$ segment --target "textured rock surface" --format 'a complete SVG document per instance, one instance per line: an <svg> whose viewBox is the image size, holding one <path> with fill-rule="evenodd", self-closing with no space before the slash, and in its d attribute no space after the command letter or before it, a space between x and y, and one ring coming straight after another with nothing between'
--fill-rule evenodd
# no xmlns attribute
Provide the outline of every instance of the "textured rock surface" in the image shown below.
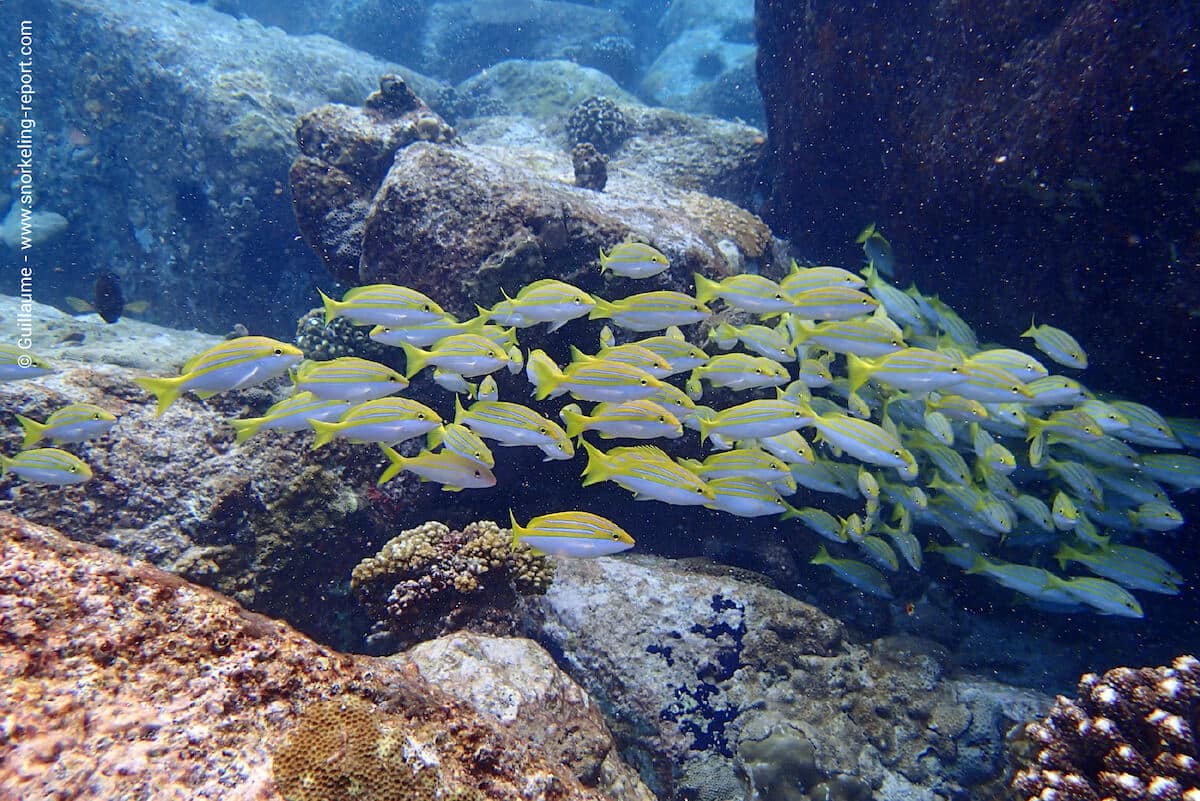
<svg viewBox="0 0 1200 801"><path fill-rule="evenodd" d="M13 798L280 799L272 777L272 760L309 711L325 699L340 698L373 725L402 733L406 756L419 757L443 791L477 799L564 798L599 801L606 796L581 786L573 775L529 741L517 740L501 726L427 684L408 660L350 656L317 645L285 625L248 612L231 601L142 563L132 563L103 550L70 541L55 532L5 514L0 515L0 778L0 795ZM326 770L339 756L313 751L311 770ZM304 770L305 742L287 760L292 771ZM646 796L632 793L621 798L640 801Z"/></svg>
<svg viewBox="0 0 1200 801"><path fill-rule="evenodd" d="M584 785L592 786L625 801L653 801L654 797L632 770L619 759L612 736L598 708L583 689L558 668L551 656L533 641L524 638L492 637L464 631L419 644L402 655L416 665L422 677L501 725L515 738L533 743L557 764L565 764Z"/></svg>
<svg viewBox="0 0 1200 801"><path fill-rule="evenodd" d="M89 483L71 487L36 485L6 479L0 492L0 509L16 512L36 522L62 527L76 538L141 558L231 595L249 607L283 617L321 639L357 648L368 623L348 591L347 580L352 566L386 539L396 520L381 511L368 492L385 462L375 449L340 445L312 452L307 435L267 432L235 447L227 418L262 413L283 383L199 400L188 393L157 418L151 398L131 381L136 375L172 375L186 358L219 341L212 337L162 328L128 319L109 326L93 315L76 319L39 304L34 309L36 354L49 358L61 371L41 378L0 384L0 450L10 455L19 449L21 439L15 413L40 420L69 402L94 402L120 417L116 429L100 439L66 447L89 463L96 475ZM389 484L391 512L421 514L415 485L406 480ZM15 305L8 299L0 303L0 322L15 314ZM54 342L68 334L84 337L82 343Z"/></svg>
<svg viewBox="0 0 1200 801"><path fill-rule="evenodd" d="M344 120L354 113L321 108L301 121L303 155L292 166L291 177L300 229L338 279L348 283L392 282L410 286L437 297L443 307L457 314L473 314L475 302L489 305L501 299L500 286L516 287L539 277L560 276L599 292L603 281L595 268L597 252L632 236L652 243L673 258L670 279L685 285L694 271L723 275L730 270L721 242L732 242L746 259L769 259L770 231L753 215L727 201L632 172L614 160L603 194L576 187L569 153L484 145L460 147L420 141L398 150L384 181L376 186L373 167L383 146L369 142L358 148L338 147L334 153L355 152L354 159L338 159L313 143L352 140ZM653 138L686 128L687 117L637 116L634 125ZM733 142L726 151L752 154L762 141ZM717 176L698 168L688 180L702 185ZM684 176L687 154L667 159Z"/></svg>
<svg viewBox="0 0 1200 801"><path fill-rule="evenodd" d="M1046 701L1042 697L974 677L948 675L948 653L929 641L904 637L883 638L868 644L851 643L842 624L815 608L767 587L736 578L701 574L667 561L644 557L563 562L547 596L531 601L536 637L561 656L571 674L606 708L627 759L641 768L658 794L720 798L731 787L758 788L799 779L803 798L818 798L828 788L835 798L928 799L959 797L1002 772L1004 730Z"/></svg>
<svg viewBox="0 0 1200 801"><path fill-rule="evenodd" d="M379 74L401 70L324 37L291 37L247 19L240 21L197 4L127 0L55 0L44 5L37 70L43 93L36 109L39 135L39 205L67 216L68 231L43 245L39 264L64 264L63 275L44 274L38 286L43 298L61 304L65 295L89 296L93 269L112 270L120 276L128 299L150 300L149 319L222 333L239 321L255 328L254 333L288 334L297 316L312 304L311 285L322 270L298 240L287 190L287 168L296 153L294 130L296 116L330 101L358 103L377 85ZM0 135L12 140L16 122L0 108ZM406 73L431 97L435 84L412 73Z"/></svg>
<svg viewBox="0 0 1200 801"><path fill-rule="evenodd" d="M1100 0L1067 2L1000 2L961 7L934 0L861 6L825 1L801 4L786 0L757 0L758 74L767 110L772 185L765 217L776 230L822 258L857 259L852 237L872 219L881 224L919 287L939 293L977 326L1013 331L1012 309L1036 301L1030 312L1107 351L1089 370L1112 390L1131 394L1158 387L1160 404L1177 407L1200 391L1200 373L1183 367L1198 348L1200 238L1195 237L1194 202L1199 186L1200 79L1190 47L1200 33L1193 7L1184 1L1129 6Z"/></svg>

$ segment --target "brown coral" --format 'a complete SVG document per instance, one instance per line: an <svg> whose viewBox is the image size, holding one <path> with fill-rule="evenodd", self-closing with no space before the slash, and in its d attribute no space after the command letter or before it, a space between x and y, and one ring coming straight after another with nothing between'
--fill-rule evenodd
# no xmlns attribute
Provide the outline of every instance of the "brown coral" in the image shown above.
<svg viewBox="0 0 1200 801"><path fill-rule="evenodd" d="M515 629L511 613L520 595L544 594L553 577L553 565L543 556L539 556L523 544L514 545L495 522L483 521L469 524L458 532L441 523L433 521L403 532L385 544L376 556L363 560L352 572L351 585L379 623L377 630L394 636L403 647L461 628L470 628L490 634L510 633Z"/></svg>
<svg viewBox="0 0 1200 801"><path fill-rule="evenodd" d="M302 712L299 724L285 744L274 754L274 777L281 794L289 801L424 801L435 797L439 785L436 767L404 756L404 732L382 727L370 703L354 695L315 703Z"/></svg>
<svg viewBox="0 0 1200 801"><path fill-rule="evenodd" d="M1195 732L1196 715L1200 710L1200 661L1192 656L1179 656L1170 667L1134 669L1118 666L1102 676L1087 674L1080 679L1076 700L1060 695L1045 721L1026 726L1025 735L1031 747L1029 762L1015 773L1011 786L1019 798L1070 801L1200 801L1200 771L1196 762L1200 752Z"/></svg>

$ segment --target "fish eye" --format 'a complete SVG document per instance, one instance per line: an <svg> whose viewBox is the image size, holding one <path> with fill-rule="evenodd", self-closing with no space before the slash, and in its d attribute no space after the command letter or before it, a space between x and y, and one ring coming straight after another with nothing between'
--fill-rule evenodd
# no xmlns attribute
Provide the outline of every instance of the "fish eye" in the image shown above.
<svg viewBox="0 0 1200 801"><path fill-rule="evenodd" d="M704 488L702 487L697 487L696 486L695 491L700 494L704 494Z"/></svg>
<svg viewBox="0 0 1200 801"><path fill-rule="evenodd" d="M665 416L661 416L661 414L658 418L658 421L661 423L665 423Z"/></svg>
<svg viewBox="0 0 1200 801"><path fill-rule="evenodd" d="M1018 386L1014 386L1010 388L1010 391L1014 393L1015 394L1019 394L1020 392L1020 387Z"/></svg>
<svg viewBox="0 0 1200 801"><path fill-rule="evenodd" d="M489 350L486 355L489 357L493 357L493 359L496 355L495 351L491 350Z"/></svg>
<svg viewBox="0 0 1200 801"><path fill-rule="evenodd" d="M784 299L782 293L777 293L774 295L774 299L779 300L780 300Z"/></svg>
<svg viewBox="0 0 1200 801"><path fill-rule="evenodd" d="M389 376L388 379L389 381L394 382L399 381L398 376Z"/></svg>
<svg viewBox="0 0 1200 801"><path fill-rule="evenodd" d="M643 386L644 386L648 385L648 380L644 378L640 379L639 380L639 384Z"/></svg>
<svg viewBox="0 0 1200 801"><path fill-rule="evenodd" d="M282 349L280 348L275 348L274 351L274 355L282 355L283 353Z"/></svg>
<svg viewBox="0 0 1200 801"><path fill-rule="evenodd" d="M619 540L619 536L615 533L614 532L611 536L613 540Z"/></svg>
<svg viewBox="0 0 1200 801"><path fill-rule="evenodd" d="M760 375L764 374L761 368L755 368L754 371L756 374Z"/></svg>
<svg viewBox="0 0 1200 801"><path fill-rule="evenodd" d="M93 415L93 419L97 420L101 419L101 417L98 413Z"/></svg>
<svg viewBox="0 0 1200 801"><path fill-rule="evenodd" d="M902 452L898 449L897 449L893 451L893 455L897 457L901 457L902 456Z"/></svg>
<svg viewBox="0 0 1200 801"><path fill-rule="evenodd" d="M69 472L73 473L77 472L77 467L73 465L69 467Z"/></svg>
<svg viewBox="0 0 1200 801"><path fill-rule="evenodd" d="M432 310L431 306L429 304L425 304L422 306L422 310L426 312L431 312Z"/></svg>
<svg viewBox="0 0 1200 801"><path fill-rule="evenodd" d="M475 469L474 473L474 477L479 478L481 477L481 471Z"/></svg>
<svg viewBox="0 0 1200 801"><path fill-rule="evenodd" d="M958 374L959 370L958 366L953 366L950 368L950 372L954 374Z"/></svg>
<svg viewBox="0 0 1200 801"><path fill-rule="evenodd" d="M423 413L418 413L417 415L417 419L422 420L426 419L426 415Z"/></svg>
<svg viewBox="0 0 1200 801"><path fill-rule="evenodd" d="M545 427L541 427L538 429L539 433L545 434L547 433L547 429Z"/></svg>
<svg viewBox="0 0 1200 801"><path fill-rule="evenodd" d="M700 311L700 307L697 303L692 306L692 310L696 311Z"/></svg>

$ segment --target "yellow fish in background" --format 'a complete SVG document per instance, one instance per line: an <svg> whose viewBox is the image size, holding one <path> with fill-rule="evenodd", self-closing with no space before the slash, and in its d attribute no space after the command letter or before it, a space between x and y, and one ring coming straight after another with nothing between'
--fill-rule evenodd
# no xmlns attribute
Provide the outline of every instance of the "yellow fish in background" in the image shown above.
<svg viewBox="0 0 1200 801"><path fill-rule="evenodd" d="M326 324L339 317L348 319L355 325L378 325L391 328L413 325L430 324L446 318L446 313L439 305L422 293L410 288L389 284L373 284L354 288L345 293L341 301L334 300L319 291L324 306Z"/></svg>
<svg viewBox="0 0 1200 801"><path fill-rule="evenodd" d="M404 457L392 448L385 445L380 447L390 463L376 483L381 486L403 471L411 472L420 477L421 481L441 483L443 491L459 491L465 488L486 488L496 485L496 477L488 467L472 459L464 457L452 451L446 450L435 453L424 449L415 457Z"/></svg>
<svg viewBox="0 0 1200 801"><path fill-rule="evenodd" d="M624 529L606 518L588 512L578 511L556 512L535 517L525 526L519 525L510 509L510 527L513 537L513 546L524 543L538 553L574 557L595 557L609 555L627 550L635 545L635 541Z"/></svg>
<svg viewBox="0 0 1200 801"><path fill-rule="evenodd" d="M616 245L607 255L601 250L599 256L601 272L610 271L616 275L637 279L653 277L669 269L669 259L658 250L645 243L629 242Z"/></svg>
<svg viewBox="0 0 1200 801"><path fill-rule="evenodd" d="M691 296L675 291L662 290L642 293L613 301L597 298L595 306L589 314L589 319L611 319L618 327L637 332L647 332L660 331L672 326L686 325L703 321L711 315L711 309Z"/></svg>
<svg viewBox="0 0 1200 801"><path fill-rule="evenodd" d="M142 377L134 380L137 384L156 396L158 403L156 415L161 415L184 391L192 391L204 399L225 391L252 387L284 374L303 359L303 352L293 345L262 336L245 336L222 342L189 359L182 368L181 375L171 378Z"/></svg>
<svg viewBox="0 0 1200 801"><path fill-rule="evenodd" d="M16 418L25 432L22 448L27 449L40 440L44 438L55 443L72 442L81 442L104 435L116 424L117 418L111 413L93 404L77 403L60 408L51 414L43 424L18 414Z"/></svg>

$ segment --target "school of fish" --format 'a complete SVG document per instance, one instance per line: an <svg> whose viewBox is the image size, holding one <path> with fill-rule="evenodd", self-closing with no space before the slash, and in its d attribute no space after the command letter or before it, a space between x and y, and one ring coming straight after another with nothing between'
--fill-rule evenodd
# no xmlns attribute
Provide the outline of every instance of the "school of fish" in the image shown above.
<svg viewBox="0 0 1200 801"><path fill-rule="evenodd" d="M1177 594L1184 579L1167 561L1142 546L1185 523L1168 495L1200 487L1200 434L1200 420L1163 417L1146 405L1093 393L1075 378L1053 373L1031 350L979 342L972 328L940 299L889 284L894 255L873 225L859 237L868 263L859 275L833 266L793 267L780 281L745 273L715 281L696 274L694 294L657 290L604 300L558 279L538 279L467 321L456 320L429 297L410 288L384 284L356 287L337 300L322 294L326 317L369 327L371 340L404 350L405 372L357 356L307 362L296 346L257 335L231 339L190 358L176 377L136 379L158 402L159 415L186 391L203 398L290 375L295 392L258 417L231 421L238 443L267 430L312 431L314 449L337 439L378 446L389 461L379 484L407 471L451 491L495 486L495 458L488 445L540 448L546 460L583 459L582 486L611 481L641 500L713 509L740 517L777 516L780 526L800 526L825 539L811 559L859 591L891 600L890 573L921 569L926 552L1013 591L1042 610L1142 617L1142 608L1131 591ZM31 446L44 439L58 445L102 436L118 421L89 404L71 404L42 422L22 418L25 450L1 461L4 474L53 485L90 479L88 466L63 448ZM512 525L513 537L545 553L594 557L631 548L635 540L615 522L585 511L560 511ZM520 346L518 331L543 324L550 332L580 317L604 321L594 350L577 341L566 364ZM668 270L669 259L648 244L625 242L600 256L600 270L637 281ZM1075 371L1088 367L1086 351L1068 333L1043 323L1021 333L1050 364ZM452 418L401 394L416 375L429 368L434 383L455 395ZM53 369L42 360L18 369L16 348L0 349L0 380L35 377ZM532 398L499 399L493 372L526 373ZM678 458L653 443L687 436L705 458ZM841 496L857 510L843 517L823 509L822 495ZM402 456L394 446L420 436L426 445L416 456ZM703 348L682 331L699 323L708 329ZM537 408L567 394L555 421ZM700 403L719 388L720 409Z"/></svg>

